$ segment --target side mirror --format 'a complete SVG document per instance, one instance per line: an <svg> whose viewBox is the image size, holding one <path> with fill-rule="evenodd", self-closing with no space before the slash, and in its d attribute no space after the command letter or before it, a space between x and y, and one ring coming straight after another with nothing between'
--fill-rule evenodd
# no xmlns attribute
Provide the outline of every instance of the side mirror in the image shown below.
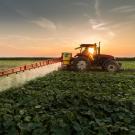
<svg viewBox="0 0 135 135"><path fill-rule="evenodd" d="M82 47L78 47L76 48L74 49L76 50L81 48Z"/></svg>

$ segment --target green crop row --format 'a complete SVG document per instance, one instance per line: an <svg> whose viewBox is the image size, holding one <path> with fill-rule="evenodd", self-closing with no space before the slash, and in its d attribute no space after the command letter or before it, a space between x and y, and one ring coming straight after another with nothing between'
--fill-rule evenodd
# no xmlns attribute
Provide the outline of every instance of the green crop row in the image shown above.
<svg viewBox="0 0 135 135"><path fill-rule="evenodd" d="M127 69L135 69L135 61L121 61L122 65L122 68Z"/></svg>
<svg viewBox="0 0 135 135"><path fill-rule="evenodd" d="M135 135L135 73L115 73L115 74L100 72L91 72L85 73L62 71L58 71L60 72L55 72L44 77L30 82L23 86L19 88L13 88L4 92L0 93L0 135Z"/></svg>

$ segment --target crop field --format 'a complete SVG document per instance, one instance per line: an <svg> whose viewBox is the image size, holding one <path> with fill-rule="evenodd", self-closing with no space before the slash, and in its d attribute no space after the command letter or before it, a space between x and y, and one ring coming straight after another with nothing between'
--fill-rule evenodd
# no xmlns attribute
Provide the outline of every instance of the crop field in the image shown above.
<svg viewBox="0 0 135 135"><path fill-rule="evenodd" d="M122 65L124 69L135 69L135 61L121 61Z"/></svg>
<svg viewBox="0 0 135 135"><path fill-rule="evenodd" d="M10 134L17 135L38 135L36 134L45 135L135 135L135 72L131 73L131 72L110 73L104 72L83 72L59 71L50 74L46 76L29 82L23 86L18 88L13 88L6 91L0 93L0 134L5 135Z"/></svg>

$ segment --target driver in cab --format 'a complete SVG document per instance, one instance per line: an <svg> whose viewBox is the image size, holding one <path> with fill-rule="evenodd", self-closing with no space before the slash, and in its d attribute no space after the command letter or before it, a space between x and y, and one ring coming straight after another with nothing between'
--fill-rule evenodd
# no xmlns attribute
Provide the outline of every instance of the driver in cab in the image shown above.
<svg viewBox="0 0 135 135"><path fill-rule="evenodd" d="M82 54L89 57L90 59L94 60L94 57L93 57L95 50L94 52L94 48L91 48L87 47L83 50Z"/></svg>

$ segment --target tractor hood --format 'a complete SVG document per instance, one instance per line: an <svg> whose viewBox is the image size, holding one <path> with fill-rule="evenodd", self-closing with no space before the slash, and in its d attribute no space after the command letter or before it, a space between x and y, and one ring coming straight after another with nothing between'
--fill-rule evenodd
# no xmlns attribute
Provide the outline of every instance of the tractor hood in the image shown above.
<svg viewBox="0 0 135 135"><path fill-rule="evenodd" d="M102 60L102 58L107 59L115 59L114 56L104 54L101 54L97 56L100 57Z"/></svg>

